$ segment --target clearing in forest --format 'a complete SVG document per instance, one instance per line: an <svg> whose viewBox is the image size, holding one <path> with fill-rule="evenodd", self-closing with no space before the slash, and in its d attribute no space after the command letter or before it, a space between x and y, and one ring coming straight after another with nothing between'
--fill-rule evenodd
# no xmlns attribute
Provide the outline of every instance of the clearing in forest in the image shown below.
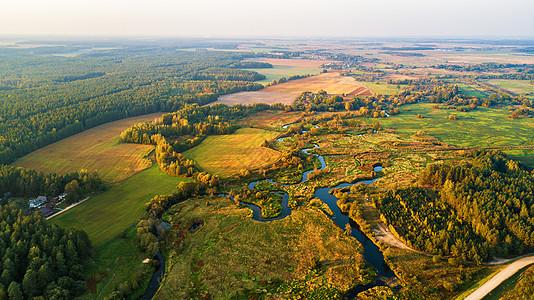
<svg viewBox="0 0 534 300"><path fill-rule="evenodd" d="M243 128L238 130L233 134L227 135L209 136L199 145L183 153L184 156L195 161L204 170L210 173L225 177L231 176L240 173L242 169L252 170L267 166L277 161L281 154L277 151L261 146L264 141L268 141L276 137L280 133L276 132L252 128Z"/></svg>
<svg viewBox="0 0 534 300"><path fill-rule="evenodd" d="M119 182L151 166L153 162L147 157L154 147L150 145L130 144L119 143L119 136L122 131L137 123L144 121L150 121L161 116L161 112L119 120L101 125L64 139L37 150L17 160L13 165L47 173L65 174L85 169L90 172L97 171L102 179L106 182L111 183Z"/></svg>
<svg viewBox="0 0 534 300"><path fill-rule="evenodd" d="M214 103L223 103L228 105L232 105L237 103L246 104L250 104L258 102L270 104L277 103L282 103L288 105L292 104L295 98L303 92L309 91L314 93L324 89L329 94L341 95L342 94L355 94L363 96L373 95L372 91L362 84L356 81L353 77L343 76L339 73L335 72L329 72L306 78L294 80L279 84L267 87L259 91L251 92L241 92L222 96Z"/></svg>

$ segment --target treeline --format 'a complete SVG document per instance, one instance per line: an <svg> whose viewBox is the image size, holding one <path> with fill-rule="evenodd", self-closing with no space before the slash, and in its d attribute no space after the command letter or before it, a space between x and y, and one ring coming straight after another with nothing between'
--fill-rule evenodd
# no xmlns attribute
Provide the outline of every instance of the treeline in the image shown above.
<svg viewBox="0 0 534 300"><path fill-rule="evenodd" d="M20 210L8 205L0 206L0 263L1 267L0 282L0 299L32 299L37 296L46 299L72 299L83 294L86 289L86 282L84 278L84 264L91 255L91 247L89 239L85 232L73 229L64 229L54 225L49 227L43 217L38 214L26 215Z"/></svg>
<svg viewBox="0 0 534 300"><path fill-rule="evenodd" d="M287 82L293 80L305 78L312 76L309 74L305 74L307 75L293 75L286 77L282 77L277 80L274 80L274 78L271 82L266 84L265 87L270 86L278 84Z"/></svg>
<svg viewBox="0 0 534 300"><path fill-rule="evenodd" d="M265 75L260 74L256 72L243 70L229 69L228 68L212 67L213 68L204 69L190 74L189 78L193 80L213 80L236 81L256 81L266 79ZM253 87L257 88L252 90L257 90L262 88L261 84Z"/></svg>
<svg viewBox="0 0 534 300"><path fill-rule="evenodd" d="M10 192L14 196L36 196L40 195L53 197L65 192L67 186L79 197L89 193L101 190L106 187L96 173L90 174L84 171L76 172L64 175L58 175L54 173L46 175L30 170L4 165L0 167L0 194Z"/></svg>
<svg viewBox="0 0 534 300"><path fill-rule="evenodd" d="M77 57L68 63L63 60L37 57L22 57L10 58L0 64L0 70L8 78L13 77L13 83L19 82L13 70L6 68L5 63L12 63L13 59L23 61L28 65L32 65L30 75L40 79L39 70L49 74L60 73L63 80L55 81L41 79L27 86L14 86L0 91L0 141L0 164L7 164L28 153L54 142L98 125L124 118L160 111L174 111L180 108L183 103L196 103L203 105L214 101L222 94L261 89L262 85L252 82L263 76L254 72L227 68L226 66L241 60L247 56L233 53L207 52L146 51L140 49L136 51L120 52L97 58L84 56ZM54 68L48 64L57 64ZM190 78L197 76L196 81Z"/></svg>
<svg viewBox="0 0 534 300"><path fill-rule="evenodd" d="M377 200L376 204L384 220L396 230L400 237L419 250L446 256L451 255L463 261L467 260L480 261L490 259L494 256L506 257L524 254L534 249L534 175L522 163L507 159L502 153L495 151L490 152L476 151L467 156L467 162L459 165L443 164L430 164L421 174L419 184L428 188L411 188L388 192Z"/></svg>
<svg viewBox="0 0 534 300"><path fill-rule="evenodd" d="M417 102L421 98L418 94L400 93L396 95L390 96L379 95L367 97L361 97L355 96L349 100L345 100L343 97L335 95L333 96L327 95L326 91L321 90L317 94L309 92L305 92L295 99L291 109L299 111L303 110L310 111L353 111L359 113L360 116L383 117L400 113L398 107L405 104Z"/></svg>
<svg viewBox="0 0 534 300"><path fill-rule="evenodd" d="M246 69L250 69L269 68L273 68L273 65L269 63L264 62L250 61L243 61L235 63L234 63L228 66L231 68Z"/></svg>

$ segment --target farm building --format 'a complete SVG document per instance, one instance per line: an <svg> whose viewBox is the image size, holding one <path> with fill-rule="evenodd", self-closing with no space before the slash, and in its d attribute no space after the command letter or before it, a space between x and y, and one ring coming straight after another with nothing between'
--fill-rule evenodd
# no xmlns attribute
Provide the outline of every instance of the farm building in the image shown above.
<svg viewBox="0 0 534 300"><path fill-rule="evenodd" d="M30 208L36 208L40 206L46 202L47 200L48 199L44 196L38 196L37 198L33 200L29 200L29 204Z"/></svg>
<svg viewBox="0 0 534 300"><path fill-rule="evenodd" d="M53 214L54 213L54 209L51 207L46 207L40 210L39 209L39 213L44 217L47 217Z"/></svg>

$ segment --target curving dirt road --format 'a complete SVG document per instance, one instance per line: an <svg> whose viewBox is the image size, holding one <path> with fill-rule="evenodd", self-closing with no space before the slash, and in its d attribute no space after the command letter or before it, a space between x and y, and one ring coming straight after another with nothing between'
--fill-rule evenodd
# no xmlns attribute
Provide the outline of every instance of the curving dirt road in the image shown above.
<svg viewBox="0 0 534 300"><path fill-rule="evenodd" d="M500 284L518 271L524 267L534 263L534 255L533 255L516 260L498 273L485 283L464 299L465 300L477 300L481 299L485 296Z"/></svg>

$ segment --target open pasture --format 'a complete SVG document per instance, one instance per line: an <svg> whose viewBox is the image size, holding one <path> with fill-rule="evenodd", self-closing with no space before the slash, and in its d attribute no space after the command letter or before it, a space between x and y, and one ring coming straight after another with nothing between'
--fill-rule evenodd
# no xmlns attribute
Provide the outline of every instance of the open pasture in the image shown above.
<svg viewBox="0 0 534 300"><path fill-rule="evenodd" d="M210 136L205 139L201 144L183 153L184 156L195 161L204 170L210 173L225 177L231 176L237 174L244 169L252 170L267 166L273 163L279 159L280 152L261 146L264 141L269 141L277 136L278 132L252 128L243 128L238 130L233 134L228 135Z"/></svg>
<svg viewBox="0 0 534 300"><path fill-rule="evenodd" d="M83 229L88 235L93 245L98 247L115 237L121 232L134 223L142 215L145 210L145 204L155 195L172 193L180 182L192 180L190 179L172 176L161 171L158 166L153 166L102 193L92 197L86 201L67 211L47 221L62 227L73 227L79 229Z"/></svg>
<svg viewBox="0 0 534 300"><path fill-rule="evenodd" d="M65 174L85 169L91 172L96 170L104 181L110 183L119 182L151 166L152 162L146 156L155 148L151 145L129 144L119 143L119 136L122 131L139 122L152 120L161 116L161 113L156 113L115 121L98 126L62 140L37 150L17 160L13 165L47 173Z"/></svg>

